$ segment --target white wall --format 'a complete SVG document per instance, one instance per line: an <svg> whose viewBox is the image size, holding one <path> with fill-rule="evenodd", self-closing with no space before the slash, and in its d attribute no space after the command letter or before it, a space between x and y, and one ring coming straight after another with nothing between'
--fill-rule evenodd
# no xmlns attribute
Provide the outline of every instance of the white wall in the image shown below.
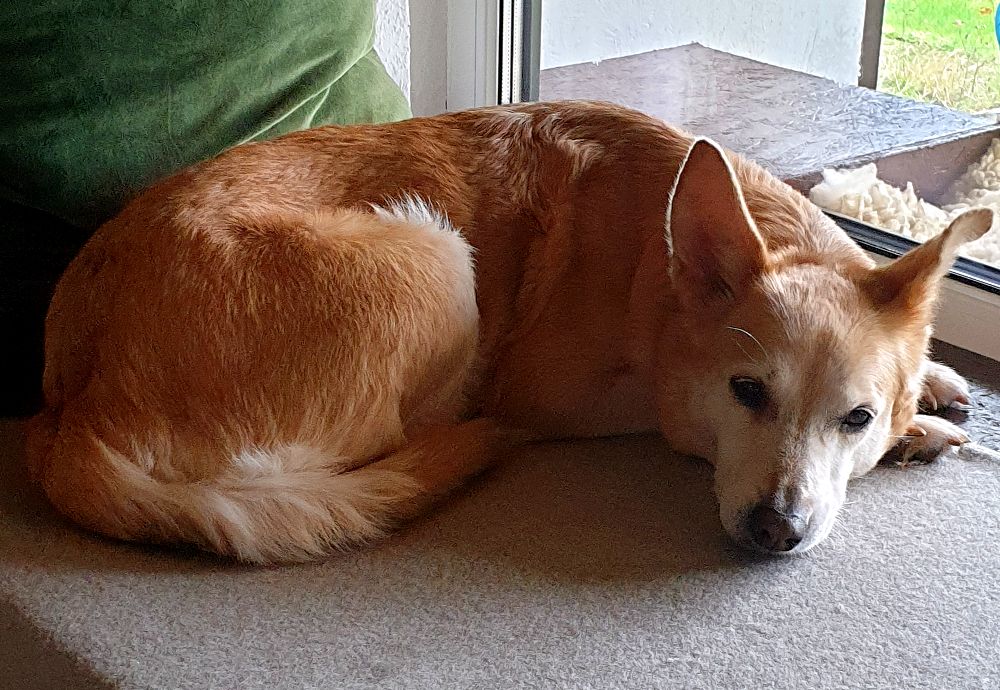
<svg viewBox="0 0 1000 690"><path fill-rule="evenodd" d="M599 60L695 42L720 50L847 83L857 83L865 0L661 0L542 0L542 68Z"/></svg>
<svg viewBox="0 0 1000 690"><path fill-rule="evenodd" d="M411 27L408 0L377 0L376 7L375 38L375 49L385 66L389 74L409 99L410 95L410 45Z"/></svg>

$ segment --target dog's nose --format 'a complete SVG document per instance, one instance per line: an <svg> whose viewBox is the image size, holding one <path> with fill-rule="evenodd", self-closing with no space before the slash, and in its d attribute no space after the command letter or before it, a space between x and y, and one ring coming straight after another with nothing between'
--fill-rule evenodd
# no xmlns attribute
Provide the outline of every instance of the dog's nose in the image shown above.
<svg viewBox="0 0 1000 690"><path fill-rule="evenodd" d="M748 525L751 538L754 544L765 551L778 552L787 552L795 548L802 540L806 532L807 520L797 513L782 513L767 505L759 505L754 509L749 517Z"/></svg>

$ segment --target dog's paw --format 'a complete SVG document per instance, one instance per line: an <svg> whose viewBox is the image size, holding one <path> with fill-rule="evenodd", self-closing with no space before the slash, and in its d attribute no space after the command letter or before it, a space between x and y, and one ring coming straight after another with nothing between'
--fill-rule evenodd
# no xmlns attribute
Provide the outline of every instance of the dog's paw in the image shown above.
<svg viewBox="0 0 1000 690"><path fill-rule="evenodd" d="M952 447L960 446L969 441L968 436L956 425L942 418L918 414L906 431L906 438L887 456L898 465L924 464L934 461Z"/></svg>
<svg viewBox="0 0 1000 690"><path fill-rule="evenodd" d="M929 360L925 365L920 401L921 408L934 411L955 406L968 407L970 403L970 389L965 379L949 367Z"/></svg>

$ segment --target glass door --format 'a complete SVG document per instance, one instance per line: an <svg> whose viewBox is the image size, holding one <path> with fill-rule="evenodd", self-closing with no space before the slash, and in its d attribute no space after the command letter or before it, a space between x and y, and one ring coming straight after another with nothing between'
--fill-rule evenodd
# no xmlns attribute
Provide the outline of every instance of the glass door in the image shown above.
<svg viewBox="0 0 1000 690"><path fill-rule="evenodd" d="M869 0L863 3L831 3L824 0L717 0L625 0L506 0L501 3L498 103L575 98L607 100L630 106L716 140L762 164L825 209L868 251L890 258L943 230L950 218L969 206L990 206L1000 215L1000 51L994 5L989 0ZM960 346L1000 359L1000 226L967 247L954 272L939 326L940 335Z"/></svg>

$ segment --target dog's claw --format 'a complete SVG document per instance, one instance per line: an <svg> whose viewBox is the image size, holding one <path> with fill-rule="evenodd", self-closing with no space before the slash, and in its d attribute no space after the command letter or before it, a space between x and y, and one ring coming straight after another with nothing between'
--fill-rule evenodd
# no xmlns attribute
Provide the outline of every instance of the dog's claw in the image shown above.
<svg viewBox="0 0 1000 690"><path fill-rule="evenodd" d="M935 362L927 361L924 367L923 385L919 403L925 409L935 411L951 407L963 409L969 409L971 402L969 387L965 379L947 366Z"/></svg>
<svg viewBox="0 0 1000 690"><path fill-rule="evenodd" d="M932 462L941 456L951 447L961 446L971 440L962 430L950 422L941 418L918 414L906 431L895 451L890 453L890 458L900 467ZM898 453L898 459L894 457Z"/></svg>

